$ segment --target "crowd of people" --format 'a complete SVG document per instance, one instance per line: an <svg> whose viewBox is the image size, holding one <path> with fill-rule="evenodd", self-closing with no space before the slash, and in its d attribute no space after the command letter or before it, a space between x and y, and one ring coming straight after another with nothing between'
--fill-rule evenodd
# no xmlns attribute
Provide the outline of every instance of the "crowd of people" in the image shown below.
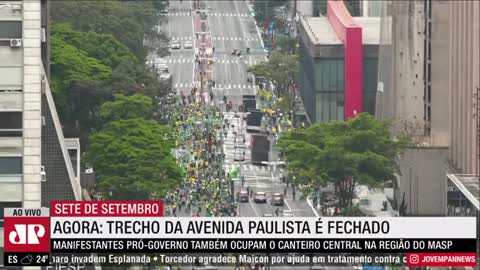
<svg viewBox="0 0 480 270"><path fill-rule="evenodd" d="M290 111L287 115L283 113L279 110L265 109L263 111L263 122L262 120L263 127L269 134L276 135L278 139L280 133L289 129L293 127L293 112Z"/></svg>
<svg viewBox="0 0 480 270"><path fill-rule="evenodd" d="M216 107L203 103L194 102L186 104L181 100L176 108L171 112L170 125L176 129L176 156L184 175L182 187L168 194L165 199L167 215L178 216L180 211L184 211L186 215L197 216L234 216L236 212L236 204L230 190L230 179L223 169L222 163L225 156L223 149L223 133L222 129L226 128L222 114Z"/></svg>

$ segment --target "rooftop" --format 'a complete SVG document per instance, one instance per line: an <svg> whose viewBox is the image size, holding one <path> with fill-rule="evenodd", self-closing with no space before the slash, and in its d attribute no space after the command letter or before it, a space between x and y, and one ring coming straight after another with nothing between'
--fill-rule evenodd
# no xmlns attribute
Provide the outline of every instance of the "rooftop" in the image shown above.
<svg viewBox="0 0 480 270"><path fill-rule="evenodd" d="M448 174L447 176L455 185L468 199L476 208L480 210L480 206L479 202L480 198L480 179L477 175L455 174Z"/></svg>
<svg viewBox="0 0 480 270"><path fill-rule="evenodd" d="M378 45L380 40L380 17L354 17L354 19L362 28L362 41L364 45Z"/></svg>
<svg viewBox="0 0 480 270"><path fill-rule="evenodd" d="M316 45L341 45L342 43L340 39L337 36L334 30L326 17L310 17L306 16L301 19L301 22L308 35L311 42Z"/></svg>
<svg viewBox="0 0 480 270"><path fill-rule="evenodd" d="M338 37L330 23L326 17L312 17L306 16L300 19L302 24L306 30L310 40L315 45L342 45L341 41ZM364 45L378 45L380 40L380 17L354 17L354 19L362 28L362 41Z"/></svg>

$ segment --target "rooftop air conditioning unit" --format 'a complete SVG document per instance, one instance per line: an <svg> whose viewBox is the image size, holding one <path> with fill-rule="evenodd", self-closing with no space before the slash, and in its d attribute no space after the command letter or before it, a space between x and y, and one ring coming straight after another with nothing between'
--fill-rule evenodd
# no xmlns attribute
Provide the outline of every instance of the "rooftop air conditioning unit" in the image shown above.
<svg viewBox="0 0 480 270"><path fill-rule="evenodd" d="M46 176L45 167L43 166L41 166L41 173L40 171L41 178L41 182L46 182Z"/></svg>
<svg viewBox="0 0 480 270"><path fill-rule="evenodd" d="M22 46L22 39L10 39L10 47L14 48L18 48Z"/></svg>

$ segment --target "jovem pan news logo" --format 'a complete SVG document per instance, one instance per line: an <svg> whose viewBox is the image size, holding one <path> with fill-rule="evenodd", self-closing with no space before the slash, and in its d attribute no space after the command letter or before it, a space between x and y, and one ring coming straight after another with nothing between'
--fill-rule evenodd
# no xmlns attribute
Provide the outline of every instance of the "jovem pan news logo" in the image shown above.
<svg viewBox="0 0 480 270"><path fill-rule="evenodd" d="M6 208L4 214L4 266L49 266L50 252L50 217L48 208L35 209L13 208Z"/></svg>

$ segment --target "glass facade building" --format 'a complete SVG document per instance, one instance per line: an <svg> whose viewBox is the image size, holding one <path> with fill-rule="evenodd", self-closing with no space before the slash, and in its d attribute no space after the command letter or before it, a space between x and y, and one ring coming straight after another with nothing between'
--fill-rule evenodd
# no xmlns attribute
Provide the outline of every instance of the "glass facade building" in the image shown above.
<svg viewBox="0 0 480 270"><path fill-rule="evenodd" d="M316 58L312 56L306 47L301 41L300 76L301 93L305 108L312 122L344 121L345 117L345 85L344 62L343 58ZM363 59L363 107L364 111L374 115L375 111L375 103L377 87L378 69L378 58L369 57Z"/></svg>

